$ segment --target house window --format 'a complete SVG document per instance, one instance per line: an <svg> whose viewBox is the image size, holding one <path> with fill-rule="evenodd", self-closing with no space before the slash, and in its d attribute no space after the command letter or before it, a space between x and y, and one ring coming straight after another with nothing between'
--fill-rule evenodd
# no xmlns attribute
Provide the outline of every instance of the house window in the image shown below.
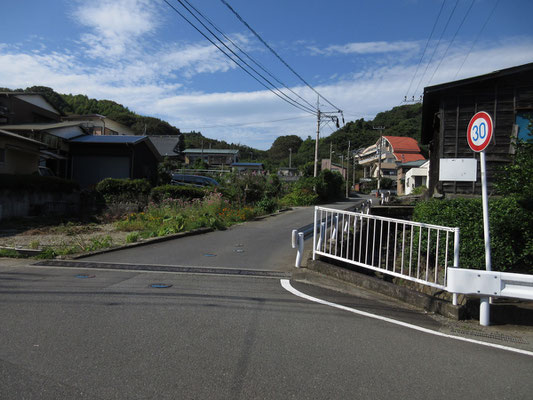
<svg viewBox="0 0 533 400"><path fill-rule="evenodd" d="M525 141L529 139L533 139L532 135L533 133L533 110L522 110L517 112L515 120L515 124L518 126L518 138Z"/></svg>

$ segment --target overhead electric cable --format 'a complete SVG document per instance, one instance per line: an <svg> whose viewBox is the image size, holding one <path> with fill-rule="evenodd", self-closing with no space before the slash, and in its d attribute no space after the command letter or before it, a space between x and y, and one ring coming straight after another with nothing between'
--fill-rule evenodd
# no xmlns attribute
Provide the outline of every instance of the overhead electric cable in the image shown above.
<svg viewBox="0 0 533 400"><path fill-rule="evenodd" d="M188 1L184 0L187 4L201 16L209 24L218 32L229 42L242 53L251 61L256 65L264 72L277 82L288 90L296 96L301 100L310 106L314 109L314 105L305 99L288 87L288 86L273 75L262 65L251 56L244 50L240 47L229 37L220 29L207 17L193 5Z"/></svg>
<svg viewBox="0 0 533 400"><path fill-rule="evenodd" d="M293 99L291 97L284 93L271 82L251 66L245 61L237 54L222 40L214 33L184 4L182 0L176 0L216 39L229 51L256 74L262 78L266 82L274 88L291 103L298 104L299 108L303 109L307 109L308 112L314 112L313 107L309 108Z"/></svg>
<svg viewBox="0 0 533 400"><path fill-rule="evenodd" d="M308 87L327 103L334 108L340 112L341 109L333 104L316 90L281 57L256 31L248 24L230 4L225 0L220 0L257 38L262 43L296 76Z"/></svg>
<svg viewBox="0 0 533 400"><path fill-rule="evenodd" d="M443 0L438 14L433 25L431 32L426 43L421 57L419 61L414 74L411 80L407 91L405 97L406 99L409 95L409 93L414 80L417 74L422 61L426 53L427 48L430 41L432 37L437 24L440 17L445 4L446 0ZM413 97L414 95L416 93L413 93Z"/></svg>
<svg viewBox="0 0 533 400"><path fill-rule="evenodd" d="M456 0L456 2L450 14L443 30L438 41L436 46L433 51L429 61L428 62L425 69L423 74L418 83L416 88L414 92L416 94L418 91L418 89L424 78L436 52L439 46L445 32L454 13L456 9L459 2L459 0Z"/></svg>
<svg viewBox="0 0 533 400"><path fill-rule="evenodd" d="M250 72L234 59L210 38L195 25L182 13L166 0L162 0L170 7L188 23L203 36L213 45L227 57L232 61L244 71L264 87L270 91L278 97L289 104L301 110L309 113L314 115L314 110L310 110L306 107L298 103L293 100L292 102L288 100L268 86Z"/></svg>
<svg viewBox="0 0 533 400"><path fill-rule="evenodd" d="M240 124L222 125L218 125L204 126L196 127L196 129L223 128L221 127L237 127L254 125L267 124L271 123L287 121L306 118L308 118L312 115L307 115L305 116L287 118L274 120L264 121L245 123Z"/></svg>
<svg viewBox="0 0 533 400"><path fill-rule="evenodd" d="M449 49L454 41L458 33L466 19L468 15L474 4L474 0L472 0L470 5L465 14L454 35L448 45L445 52L436 68L428 82L428 84L432 81L434 77L442 62L445 58Z"/></svg>
<svg viewBox="0 0 533 400"><path fill-rule="evenodd" d="M462 62L454 77L454 81L456 79L458 75L465 63L468 57L472 51L480 36L487 24L491 18L500 0L496 0L496 1L490 13L486 19L483 25L478 33L465 57Z"/></svg>

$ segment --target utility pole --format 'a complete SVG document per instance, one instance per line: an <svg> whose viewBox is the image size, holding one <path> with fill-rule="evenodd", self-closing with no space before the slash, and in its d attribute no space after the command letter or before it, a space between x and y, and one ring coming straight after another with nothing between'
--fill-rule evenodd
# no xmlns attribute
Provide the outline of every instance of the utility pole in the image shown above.
<svg viewBox="0 0 533 400"><path fill-rule="evenodd" d="M322 116L330 120L335 123L337 128L340 128L339 122L339 118L333 114L340 114L342 118L344 125L344 119L342 111L340 110L333 112L320 112L320 105L319 101L321 96L318 96L317 103L317 128L315 148L314 171L314 177L317 177L318 173L318 150L320 134L320 128Z"/></svg>
<svg viewBox="0 0 533 400"><path fill-rule="evenodd" d="M349 174L350 156L350 147L351 143L350 140L348 144L347 159L346 178L345 182L346 186L346 198L348 198L349 194Z"/></svg>
<svg viewBox="0 0 533 400"><path fill-rule="evenodd" d="M378 152L378 167L377 186L378 194L380 193L381 183L381 167L382 147L382 136L383 130L386 128L383 126L379 126L377 127L373 127L374 130L379 130L380 132L380 136L377 154Z"/></svg>
<svg viewBox="0 0 533 400"><path fill-rule="evenodd" d="M292 148L289 148L289 170L291 167L292 151Z"/></svg>

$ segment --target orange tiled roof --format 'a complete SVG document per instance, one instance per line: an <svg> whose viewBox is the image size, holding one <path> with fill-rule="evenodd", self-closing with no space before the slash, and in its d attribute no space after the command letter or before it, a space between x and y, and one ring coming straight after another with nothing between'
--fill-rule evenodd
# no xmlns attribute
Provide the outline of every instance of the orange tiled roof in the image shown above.
<svg viewBox="0 0 533 400"><path fill-rule="evenodd" d="M391 145L393 149L393 153L420 153L420 149L416 140L412 138L408 137L392 136L383 136Z"/></svg>

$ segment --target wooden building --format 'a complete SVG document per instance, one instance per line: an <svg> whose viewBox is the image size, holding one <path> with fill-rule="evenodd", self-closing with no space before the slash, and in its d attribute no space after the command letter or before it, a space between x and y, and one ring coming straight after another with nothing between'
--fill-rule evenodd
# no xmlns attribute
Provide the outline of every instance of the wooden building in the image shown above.
<svg viewBox="0 0 533 400"><path fill-rule="evenodd" d="M484 75L424 88L422 127L422 143L430 146L430 167L429 190L431 194L439 193L447 195L460 194L481 194L481 176L478 163L477 182L439 182L439 159L444 158L479 158L479 154L473 152L467 142L467 128L470 120L477 111L486 111L492 116L494 127L493 138L486 151L488 188L490 193L498 168L510 161L510 155L514 152L513 138L519 137L524 138L528 135L527 123L533 111L533 63L523 65L497 71Z"/></svg>

